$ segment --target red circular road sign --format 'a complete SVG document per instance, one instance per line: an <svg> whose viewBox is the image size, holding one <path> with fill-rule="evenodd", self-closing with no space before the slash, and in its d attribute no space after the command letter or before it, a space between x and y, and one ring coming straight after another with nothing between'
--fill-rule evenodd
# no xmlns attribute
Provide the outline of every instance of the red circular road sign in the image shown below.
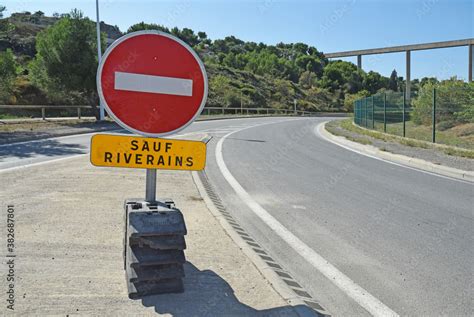
<svg viewBox="0 0 474 317"><path fill-rule="evenodd" d="M147 30L128 34L120 38L109 47L104 54L97 72L97 84L99 96L107 111L122 127L135 133L153 137L157 137L172 134L184 128L195 120L202 110L206 102L208 87L207 76L203 63L195 52L183 41L169 34L156 31Z"/></svg>

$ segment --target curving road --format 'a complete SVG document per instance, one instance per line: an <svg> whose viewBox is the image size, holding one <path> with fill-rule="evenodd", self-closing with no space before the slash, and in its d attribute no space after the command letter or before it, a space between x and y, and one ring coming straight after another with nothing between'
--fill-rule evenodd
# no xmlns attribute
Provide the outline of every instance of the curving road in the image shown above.
<svg viewBox="0 0 474 317"><path fill-rule="evenodd" d="M181 133L205 132L213 136L208 148L207 174L227 208L247 231L333 315L447 315L466 316L474 314L473 290L474 274L474 185L391 164L355 153L324 140L317 132L316 126L329 118L258 118L210 121L195 123ZM4 146L0 146L0 170L64 158L88 152L90 134Z"/></svg>

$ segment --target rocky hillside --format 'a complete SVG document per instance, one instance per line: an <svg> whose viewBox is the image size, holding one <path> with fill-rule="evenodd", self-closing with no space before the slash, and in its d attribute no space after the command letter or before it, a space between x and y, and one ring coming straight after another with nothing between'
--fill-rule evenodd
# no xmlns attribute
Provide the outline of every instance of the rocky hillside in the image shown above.
<svg viewBox="0 0 474 317"><path fill-rule="evenodd" d="M9 32L0 32L0 52L8 49L12 49L14 53L19 59L20 63L25 60L32 59L36 53L35 48L36 36L39 32L52 25L61 18L61 15L57 15L52 17L45 16L43 12L39 11L34 13L27 12L17 13L13 13L10 17L3 19L9 26ZM108 43L120 37L122 34L117 26L108 25L103 22L101 24L101 31L107 34Z"/></svg>

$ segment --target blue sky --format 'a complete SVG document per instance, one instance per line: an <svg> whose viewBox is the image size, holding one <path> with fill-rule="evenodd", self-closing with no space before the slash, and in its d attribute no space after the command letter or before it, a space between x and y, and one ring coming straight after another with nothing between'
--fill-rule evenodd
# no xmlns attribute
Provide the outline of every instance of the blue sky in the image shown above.
<svg viewBox="0 0 474 317"><path fill-rule="evenodd" d="M247 41L263 42L268 44L302 42L315 46L319 51L330 52L470 38L474 37L474 0L408 0L388 1L364 0L308 1L288 0L284 1L270 0L254 1L234 0L195 1L119 0L100 0L101 19L109 24L118 25L123 32L131 25L141 21L158 23L170 27L188 27L196 31L205 31L212 40L232 35ZM424 76L435 76L439 78L447 78L454 75L467 80L468 58L468 47L461 47L426 51L412 52L412 78L420 78ZM12 12L41 10L47 14L68 12L73 8L79 8L90 18L95 19L95 0L0 0L7 8L7 15ZM405 75L405 61L403 53L367 56L363 57L363 67L365 71L374 70L388 76L394 67L401 76ZM344 60L355 62L356 58L348 58Z"/></svg>

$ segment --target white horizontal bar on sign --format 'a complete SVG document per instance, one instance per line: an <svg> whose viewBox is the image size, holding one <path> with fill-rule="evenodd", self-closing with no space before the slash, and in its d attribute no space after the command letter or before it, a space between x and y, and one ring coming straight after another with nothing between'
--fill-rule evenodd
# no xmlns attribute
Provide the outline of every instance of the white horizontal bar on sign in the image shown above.
<svg viewBox="0 0 474 317"><path fill-rule="evenodd" d="M190 79L185 79L142 74L121 72L115 72L115 90L122 90L140 92L144 92L162 94L166 94L184 96L192 96L192 87L193 81Z"/></svg>

